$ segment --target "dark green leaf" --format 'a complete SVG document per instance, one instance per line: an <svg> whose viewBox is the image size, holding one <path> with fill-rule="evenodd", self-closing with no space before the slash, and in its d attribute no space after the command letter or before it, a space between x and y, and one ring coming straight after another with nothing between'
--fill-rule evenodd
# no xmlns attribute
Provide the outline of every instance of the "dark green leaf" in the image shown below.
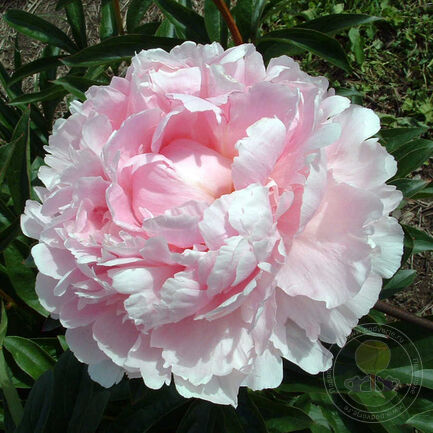
<svg viewBox="0 0 433 433"><path fill-rule="evenodd" d="M86 99L84 92L93 85L99 85L103 83L97 81L82 77L74 76L66 76L53 81L53 83L61 86L67 91L73 94L79 99L83 101Z"/></svg>
<svg viewBox="0 0 433 433"><path fill-rule="evenodd" d="M211 42L216 41L220 43L226 48L227 43L228 33L228 29L226 24L220 12L216 6L213 0L205 0L204 5L204 17L206 29L209 36Z"/></svg>
<svg viewBox="0 0 433 433"><path fill-rule="evenodd" d="M396 186L403 194L404 198L410 198L424 189L430 182L419 179L409 179L405 178L403 179L396 179L388 183Z"/></svg>
<svg viewBox="0 0 433 433"><path fill-rule="evenodd" d="M31 340L22 337L14 336L8 336L5 340L5 347L11 354L19 367L34 379L38 379L45 371L51 368L55 364L55 360L43 349Z"/></svg>
<svg viewBox="0 0 433 433"><path fill-rule="evenodd" d="M383 141L389 153L395 152L398 148L424 133L427 129L422 127L418 127L416 128L401 128L385 129L380 131L379 136Z"/></svg>
<svg viewBox="0 0 433 433"><path fill-rule="evenodd" d="M154 35L160 26L161 24L158 22L149 22L151 23L146 23L139 26L135 28L134 33L137 34L150 35L148 36Z"/></svg>
<svg viewBox="0 0 433 433"><path fill-rule="evenodd" d="M433 422L432 424L433 416L433 409L428 411L416 414L407 420L406 424L415 428L425 433L433 433Z"/></svg>
<svg viewBox="0 0 433 433"><path fill-rule="evenodd" d="M175 38L176 36L176 30L174 25L166 18L165 18L160 25L155 33L155 36L171 38Z"/></svg>
<svg viewBox="0 0 433 433"><path fill-rule="evenodd" d="M4 16L3 16L7 23L16 30L28 36L45 43L57 46L68 52L75 52L76 48L72 41L68 37L65 33L49 22L30 13L20 10L9 9Z"/></svg>
<svg viewBox="0 0 433 433"><path fill-rule="evenodd" d="M22 420L15 433L43 433L47 423L51 408L53 398L54 380L54 376L52 371L47 371L35 384L32 389L27 400L24 410L24 415Z"/></svg>
<svg viewBox="0 0 433 433"><path fill-rule="evenodd" d="M244 41L245 43L249 40L254 41L257 35L259 24L266 2L265 0L238 0L234 9L234 16L238 27Z"/></svg>
<svg viewBox="0 0 433 433"><path fill-rule="evenodd" d="M361 14L331 14L312 20L308 21L297 26L298 27L315 30L321 32L331 34L335 34L342 30L356 26L382 20L383 18Z"/></svg>
<svg viewBox="0 0 433 433"><path fill-rule="evenodd" d="M34 93L25 94L16 98L10 102L10 105L18 105L30 103L46 101L50 101L62 98L68 93L60 86L56 86L54 85L42 91Z"/></svg>
<svg viewBox="0 0 433 433"><path fill-rule="evenodd" d="M19 116L15 109L5 104L1 96L2 96L0 93L0 123L4 125L10 132L12 132L17 122L18 122Z"/></svg>
<svg viewBox="0 0 433 433"><path fill-rule="evenodd" d="M25 202L30 196L30 149L29 145L30 125L29 111L28 107L23 113L18 123L15 128L13 135L13 139L15 140L15 145L13 157L10 161L7 169L6 176L11 196L13 200L15 210L18 214L21 213L25 206Z"/></svg>
<svg viewBox="0 0 433 433"><path fill-rule="evenodd" d="M141 50L159 47L165 49L170 49L183 42L177 39L142 35L125 35L111 38L99 44L86 48L75 55L69 57L62 60L67 66L91 66L103 64L107 64L128 59Z"/></svg>
<svg viewBox="0 0 433 433"><path fill-rule="evenodd" d="M24 265L25 258L14 244L10 244L4 251L4 257L8 275L14 289L18 296L28 305L40 314L47 317L48 313L40 304L34 287L35 283L35 275L33 271Z"/></svg>
<svg viewBox="0 0 433 433"><path fill-rule="evenodd" d="M306 413L299 409L276 401L273 401L261 396L252 394L251 398L259 410L264 419L269 432L276 433L286 433L306 429L312 425L312 420Z"/></svg>
<svg viewBox="0 0 433 433"><path fill-rule="evenodd" d="M2 230L0 232L0 252L4 251L4 250L9 244L11 242L15 239L20 230L20 221L19 217L15 217L17 218L9 225Z"/></svg>
<svg viewBox="0 0 433 433"><path fill-rule="evenodd" d="M252 433L268 433L268 429L266 427L265 422L260 412L255 404L251 399L246 388L242 387L244 388L240 388L238 398L238 405L236 409L236 412L239 418L241 424L245 432Z"/></svg>
<svg viewBox="0 0 433 433"><path fill-rule="evenodd" d="M182 419L176 433L200 433L204 432L209 433L222 433L221 430L216 430L216 426L218 418L218 410L217 406L205 401L199 401L192 404L185 415Z"/></svg>
<svg viewBox="0 0 433 433"><path fill-rule="evenodd" d="M432 236L425 232L410 226L402 225L405 230L411 237L413 241L413 254L425 251L433 251L433 236Z"/></svg>
<svg viewBox="0 0 433 433"><path fill-rule="evenodd" d="M118 20L116 8L116 0L101 0L101 13L100 32L100 36L101 40L103 40L115 36L119 35L121 30L121 24Z"/></svg>
<svg viewBox="0 0 433 433"><path fill-rule="evenodd" d="M153 0L131 0L128 7L126 18L126 27L128 32L131 33L136 32L137 27L139 27L142 19L153 2Z"/></svg>
<svg viewBox="0 0 433 433"><path fill-rule="evenodd" d="M155 0L156 3L168 20L170 20L176 27L180 27L183 33L187 39L202 43L208 43L209 39L206 30L204 19L194 11L178 3L174 0Z"/></svg>
<svg viewBox="0 0 433 433"><path fill-rule="evenodd" d="M150 392L149 395L132 414L128 413L118 418L117 424L129 433L146 433L162 419L168 416L173 411L189 401L180 396L175 389L173 385L169 387L165 386L161 390Z"/></svg>
<svg viewBox="0 0 433 433"><path fill-rule="evenodd" d="M298 28L292 28L290 29L280 30L268 33L258 40L258 50L266 56L261 49L261 44L271 42L282 44L290 44L309 51L321 57L344 70L349 71L350 67L343 49L336 40L325 34L314 30Z"/></svg>
<svg viewBox="0 0 433 433"><path fill-rule="evenodd" d="M6 175L7 169L14 152L17 140L0 146L0 185L2 184Z"/></svg>
<svg viewBox="0 0 433 433"><path fill-rule="evenodd" d="M74 39L79 49L86 47L87 45L86 25L85 20L83 5L81 0L70 0L64 5L66 12L68 22L71 28Z"/></svg>
<svg viewBox="0 0 433 433"><path fill-rule="evenodd" d="M420 166L433 155L433 141L422 139L416 139L401 147L393 154L398 163L398 170L394 178L402 178L404 177Z"/></svg>
<svg viewBox="0 0 433 433"><path fill-rule="evenodd" d="M417 274L415 270L409 269L399 270L391 279L387 280L382 289L380 295L380 299L388 298L396 293L409 286L413 283L415 279Z"/></svg>
<svg viewBox="0 0 433 433"><path fill-rule="evenodd" d="M60 60L61 56L52 56L48 57L43 57L31 62L24 65L20 68L15 71L8 84L11 85L18 81L19 81L28 76L36 73L54 68L62 64Z"/></svg>
<svg viewBox="0 0 433 433"><path fill-rule="evenodd" d="M90 379L85 368L83 368L79 389L75 399L73 411L68 426L68 433L93 433L97 430L110 397L110 391L99 386Z"/></svg>
<svg viewBox="0 0 433 433"><path fill-rule="evenodd" d="M412 198L415 199L433 199L433 186L431 182L428 186L415 194Z"/></svg>

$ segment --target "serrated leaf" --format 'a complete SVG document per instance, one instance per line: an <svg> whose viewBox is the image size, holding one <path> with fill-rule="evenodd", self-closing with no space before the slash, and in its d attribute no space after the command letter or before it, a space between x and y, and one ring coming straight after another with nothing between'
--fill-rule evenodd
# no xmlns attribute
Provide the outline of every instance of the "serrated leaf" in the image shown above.
<svg viewBox="0 0 433 433"><path fill-rule="evenodd" d="M28 107L23 113L15 128L13 135L15 142L13 157L9 162L6 173L6 177L16 213L19 214L24 210L25 202L30 196L30 148L29 144L30 128L30 116Z"/></svg>
<svg viewBox="0 0 433 433"><path fill-rule="evenodd" d="M223 48L227 46L228 30L227 25L224 20L220 12L215 4L213 0L205 0L204 5L204 17L206 29L209 36L210 42L216 41L222 44Z"/></svg>
<svg viewBox="0 0 433 433"><path fill-rule="evenodd" d="M128 32L131 33L135 32L140 25L141 21L149 8L152 4L154 0L131 0L128 7L126 18L126 27Z"/></svg>
<svg viewBox="0 0 433 433"><path fill-rule="evenodd" d="M406 178L402 179L396 179L388 183L394 185L403 193L404 198L410 198L424 189L430 183L424 180L418 179L409 179Z"/></svg>
<svg viewBox="0 0 433 433"><path fill-rule="evenodd" d="M345 29L382 20L383 18L361 14L329 14L316 19L308 21L297 26L297 27L315 30L321 32L329 34L335 34Z"/></svg>
<svg viewBox="0 0 433 433"><path fill-rule="evenodd" d="M31 377L36 380L47 370L53 367L56 361L43 349L31 340L17 336L7 336L4 343L6 349L10 352L18 366Z"/></svg>
<svg viewBox="0 0 433 433"><path fill-rule="evenodd" d="M257 35L260 21L266 4L266 0L238 0L234 9L234 16L238 27L244 41L245 43L249 40L254 41Z"/></svg>
<svg viewBox="0 0 433 433"><path fill-rule="evenodd" d="M49 57L43 57L31 62L24 65L20 68L15 71L11 78L9 82L9 86L16 82L21 80L26 77L40 72L54 68L63 64L60 60L62 56L51 56Z"/></svg>
<svg viewBox="0 0 433 433"><path fill-rule="evenodd" d="M33 271L24 265L24 258L19 250L14 244L10 244L4 251L4 257L8 276L16 293L20 298L22 300L33 309L45 317L47 317L48 313L39 302L38 297L35 291L35 275Z"/></svg>
<svg viewBox="0 0 433 433"><path fill-rule="evenodd" d="M77 50L76 46L74 44L64 32L49 22L30 13L21 10L9 9L3 17L8 24L16 30L30 37L38 40L44 43L54 45L71 53Z"/></svg>
<svg viewBox="0 0 433 433"><path fill-rule="evenodd" d="M386 281L379 296L380 299L384 299L389 297L409 286L413 283L415 279L417 274L416 270L407 269L397 271L395 275L390 279Z"/></svg>
<svg viewBox="0 0 433 433"><path fill-rule="evenodd" d="M279 30L268 33L258 40L257 45L258 50L267 57L261 48L261 44L272 42L282 44L290 44L309 51L323 58L338 67L346 71L350 71L350 67L343 49L336 40L325 34L314 30L299 28L289 28L291 29Z"/></svg>
<svg viewBox="0 0 433 433"><path fill-rule="evenodd" d="M395 152L398 148L424 133L427 129L422 127L418 127L416 128L400 128L384 129L380 131L378 135L384 143L387 150L391 153Z"/></svg>
<svg viewBox="0 0 433 433"><path fill-rule="evenodd" d="M49 417L53 398L54 380L54 376L52 371L47 371L35 384L31 390L24 409L24 413L22 421L18 427L15 433L43 433Z"/></svg>
<svg viewBox="0 0 433 433"><path fill-rule="evenodd" d="M62 60L62 62L69 66L78 66L83 67L107 64L124 60L128 60L137 52L146 49L159 47L168 50L183 42L177 39L142 35L125 35L111 38L99 44L86 48L78 53Z"/></svg>
<svg viewBox="0 0 433 433"><path fill-rule="evenodd" d="M205 23L203 18L191 9L182 5L174 0L155 0L155 2L167 19L173 23L176 27L181 29L181 35L185 35L186 39L202 43L209 43L209 38L206 31Z"/></svg>

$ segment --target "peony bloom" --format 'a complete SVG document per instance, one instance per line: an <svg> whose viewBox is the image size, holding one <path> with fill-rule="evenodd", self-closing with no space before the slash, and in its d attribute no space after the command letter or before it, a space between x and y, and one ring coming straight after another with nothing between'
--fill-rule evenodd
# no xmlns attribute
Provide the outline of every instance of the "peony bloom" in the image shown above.
<svg viewBox="0 0 433 433"><path fill-rule="evenodd" d="M283 376L282 357L312 374L329 369L332 355L320 342L343 344L360 317L367 313L378 298L382 278L389 278L398 269L402 252L402 231L396 220L388 215L401 201L401 193L384 182L396 173L396 162L372 136L379 131L379 119L371 110L350 104L349 100L335 94L324 77L312 77L301 71L297 63L285 56L271 60L267 68L253 45L243 45L224 51L218 43L202 46L188 41L168 53L158 48L137 53L124 78L114 77L110 85L90 87L85 103L72 102L70 118L57 121L39 177L46 187L36 189L42 204L29 200L22 218L22 232L40 242L31 250L39 271L36 288L43 306L66 327L67 343L80 361L88 364L91 378L109 388L125 375L142 378L148 387L157 389L173 380L180 394L202 398L216 403L236 405L240 385L256 390L279 386Z"/></svg>

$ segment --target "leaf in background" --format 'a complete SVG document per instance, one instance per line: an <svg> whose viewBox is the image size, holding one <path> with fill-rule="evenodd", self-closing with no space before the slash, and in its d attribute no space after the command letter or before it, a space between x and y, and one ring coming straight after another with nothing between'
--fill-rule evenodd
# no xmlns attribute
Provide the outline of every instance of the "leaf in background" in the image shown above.
<svg viewBox="0 0 433 433"><path fill-rule="evenodd" d="M433 433L433 426L432 422L433 418L433 408L431 410L416 414L407 420L406 424L419 430L424 433Z"/></svg>
<svg viewBox="0 0 433 433"><path fill-rule="evenodd" d="M390 279L386 281L383 287L379 297L381 299L387 298L391 296L405 288L409 287L413 283L415 279L417 274L416 270L407 269L397 271L395 275Z"/></svg>
<svg viewBox="0 0 433 433"><path fill-rule="evenodd" d="M37 312L47 318L48 313L39 302L38 297L35 291L35 275L32 270L24 265L25 258L14 244L10 244L4 251L4 258L8 276L17 295L28 305Z"/></svg>
<svg viewBox="0 0 433 433"><path fill-rule="evenodd" d="M389 184L394 185L403 193L404 198L410 198L421 191L428 186L430 182L419 179L410 179L405 178L401 179L397 179L393 181L389 182Z"/></svg>
<svg viewBox="0 0 433 433"><path fill-rule="evenodd" d="M233 11L236 23L245 43L250 40L254 41L257 35L260 21L266 4L266 0L238 0Z"/></svg>
<svg viewBox="0 0 433 433"><path fill-rule="evenodd" d="M179 39L141 35L125 35L111 38L101 43L84 49L78 53L62 60L62 62L69 66L77 66L84 67L111 63L130 59L135 53L145 49L155 48L170 49L184 41L178 40Z"/></svg>
<svg viewBox="0 0 433 433"><path fill-rule="evenodd" d="M68 93L60 86L53 85L42 91L33 93L25 94L16 98L9 103L13 106L18 105L37 102L50 101L62 98Z"/></svg>
<svg viewBox="0 0 433 433"><path fill-rule="evenodd" d="M160 27L161 23L157 22L150 22L141 25L135 28L134 33L137 34L142 34L151 36L155 34L159 27Z"/></svg>
<svg viewBox="0 0 433 433"><path fill-rule="evenodd" d="M19 396L11 380L8 370L3 351L5 335L6 335L8 324L8 320L3 301L1 301L1 310L0 333L0 387L4 395L7 405L6 409L10 411L14 424L18 425L23 415L23 410Z"/></svg>
<svg viewBox="0 0 433 433"><path fill-rule="evenodd" d="M71 53L76 51L78 49L65 33L49 22L30 13L21 10L9 9L3 17L8 24L16 30L30 37L38 40L44 43L54 45Z"/></svg>
<svg viewBox="0 0 433 433"><path fill-rule="evenodd" d="M126 18L126 26L128 33L135 33L136 29L140 26L141 21L146 13L153 2L153 0L131 0L128 7Z"/></svg>
<svg viewBox="0 0 433 433"><path fill-rule="evenodd" d="M384 143L386 148L390 154L391 153L395 152L398 148L424 133L428 129L423 127L418 127L416 128L397 128L387 129L381 130L378 134Z"/></svg>
<svg viewBox="0 0 433 433"><path fill-rule="evenodd" d="M394 178L402 178L421 166L427 160L433 155L433 141L422 139L416 139L400 147L397 151L396 150L393 154L398 164L398 169Z"/></svg>
<svg viewBox="0 0 433 433"><path fill-rule="evenodd" d="M131 414L127 409L116 421L116 425L129 433L146 433L160 421L168 416L174 410L190 402L190 400L184 398L179 395L173 385L169 386L165 386L159 390L155 391L150 391L147 397L140 404L135 406L134 410Z"/></svg>
<svg viewBox="0 0 433 433"><path fill-rule="evenodd" d="M360 65L362 65L365 59L364 52L364 47L362 38L360 32L358 28L351 28L348 33L349 39L351 43L351 49L354 54L356 62Z"/></svg>
<svg viewBox="0 0 433 433"><path fill-rule="evenodd" d="M4 144L0 146L0 185L2 184L5 178L7 170L8 167L14 152L16 144L19 139L8 143Z"/></svg>
<svg viewBox="0 0 433 433"><path fill-rule="evenodd" d="M361 14L331 14L312 20L311 20L296 26L296 27L310 29L325 33L332 35L337 33L340 31L351 27L383 20L383 18Z"/></svg>
<svg viewBox="0 0 433 433"><path fill-rule="evenodd" d="M433 236L429 235L429 234L414 227L409 226L405 225L401 225L404 229L411 237L413 241L413 254L425 251L433 251Z"/></svg>
<svg viewBox="0 0 433 433"><path fill-rule="evenodd" d="M71 28L72 33L75 41L79 49L86 47L87 45L86 25L85 20L83 5L81 0L67 0L65 1L59 0L56 7L56 10L60 10L64 6L66 13L68 22Z"/></svg>
<svg viewBox="0 0 433 433"><path fill-rule="evenodd" d="M5 338L5 348L10 352L18 366L31 377L36 380L47 370L53 367L56 361L43 349L33 341L19 336L9 336Z"/></svg>
<svg viewBox="0 0 433 433"><path fill-rule="evenodd" d="M305 49L323 58L338 67L346 71L350 71L350 67L343 49L336 40L325 34L314 30L298 28L292 28L290 29L280 30L268 33L258 40L257 45L257 49L267 58L266 53L261 50L261 46L263 43L272 42L283 44L289 43L303 49Z"/></svg>
<svg viewBox="0 0 433 433"><path fill-rule="evenodd" d="M30 110L26 108L14 130L13 137L15 141L14 152L13 157L10 161L6 173L6 178L11 196L13 200L14 208L17 214L19 214L24 210L25 202L30 196L30 148L29 144L30 126L30 120L29 116Z"/></svg>
<svg viewBox="0 0 433 433"><path fill-rule="evenodd" d="M17 112L13 108L9 106L3 101L2 96L0 93L0 123L4 125L8 130L8 131L13 132L13 130L15 126L19 119L19 116Z"/></svg>
<svg viewBox="0 0 433 433"><path fill-rule="evenodd" d="M155 36L161 37L174 38L176 37L176 30L174 25L166 18L161 22L161 23L155 33Z"/></svg>
<svg viewBox="0 0 433 433"><path fill-rule="evenodd" d="M239 418L241 424L245 432L252 433L268 433L268 429L266 427L265 422L260 412L255 404L251 399L246 388L242 387L239 391L238 398L238 405L236 409L236 412Z"/></svg>
<svg viewBox="0 0 433 433"><path fill-rule="evenodd" d="M20 231L20 217L15 217L17 218L13 221L6 227L2 230L0 232L0 252L4 251L4 250L9 244L11 242L14 240Z"/></svg>
<svg viewBox="0 0 433 433"><path fill-rule="evenodd" d="M42 57L32 62L28 63L24 65L20 68L15 71L11 78L9 82L9 86L16 82L21 80L26 77L42 71L48 70L63 64L60 60L61 56L51 56L49 57Z"/></svg>
<svg viewBox="0 0 433 433"><path fill-rule="evenodd" d="M185 35L186 39L202 43L207 43L210 41L206 31L205 23L203 17L199 15L191 9L178 3L174 0L155 0L155 2L167 19L171 21L176 27L181 29L181 33Z"/></svg>
<svg viewBox="0 0 433 433"><path fill-rule="evenodd" d="M430 182L428 186L415 194L412 198L415 199L429 199L429 200L433 199L433 186L431 182Z"/></svg>
<svg viewBox="0 0 433 433"><path fill-rule="evenodd" d="M22 421L17 428L16 433L43 433L49 417L53 398L54 380L54 376L52 371L47 371L35 384L31 390L24 409L24 413Z"/></svg>
<svg viewBox="0 0 433 433"><path fill-rule="evenodd" d="M121 29L122 25L118 18L118 13L117 9L116 0L101 0L101 10L100 31L100 35L101 41L111 37L119 35L122 31Z"/></svg>
<svg viewBox="0 0 433 433"><path fill-rule="evenodd" d="M215 405L206 401L197 401L192 404L185 415L182 419L175 433L222 433L221 428L218 424L221 419L220 417L218 421L218 407Z"/></svg>
<svg viewBox="0 0 433 433"><path fill-rule="evenodd" d="M204 5L204 17L206 29L209 36L210 42L216 41L220 43L223 47L227 48L228 29L226 24L220 12L216 6L213 0L205 0Z"/></svg>
<svg viewBox="0 0 433 433"><path fill-rule="evenodd" d="M100 82L95 80L91 80L87 78L75 76L69 75L71 76L66 76L53 81L53 83L63 87L67 91L75 96L83 102L86 98L84 92L90 87L94 85L99 85L104 84Z"/></svg>
<svg viewBox="0 0 433 433"><path fill-rule="evenodd" d="M304 412L300 409L275 401L270 400L264 397L258 395L252 394L251 398L259 410L265 421L265 423L269 431L273 433L286 433L306 429L312 425L312 419Z"/></svg>

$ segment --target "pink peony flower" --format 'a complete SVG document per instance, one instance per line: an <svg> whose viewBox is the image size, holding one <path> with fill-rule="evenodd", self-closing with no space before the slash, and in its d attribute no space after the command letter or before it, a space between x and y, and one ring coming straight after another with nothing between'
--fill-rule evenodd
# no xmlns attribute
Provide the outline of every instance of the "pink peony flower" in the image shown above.
<svg viewBox="0 0 433 433"><path fill-rule="evenodd" d="M312 374L329 369L332 355L320 342L343 344L356 323L376 302L383 277L388 278L398 269L402 252L402 231L396 220L388 215L401 201L401 193L384 182L396 173L396 162L372 136L379 131L379 119L371 110L350 104L349 100L335 94L324 77L312 77L301 71L297 63L285 56L271 60L267 68L253 45L243 45L224 51L218 43L203 46L187 42L168 53L158 48L141 52L134 57L125 78L114 77L110 85L89 88L86 103L72 102L70 118L58 120L39 176L46 188L36 188L42 204L29 200L21 222L24 234L40 241L31 251L39 271L36 288L43 306L67 328L66 340L78 359L88 364L91 378L109 388L125 375L142 378L148 387L157 389L173 380L181 395L202 398L216 403L236 405L239 386L247 386L255 390L279 386L283 376L282 357Z"/></svg>

